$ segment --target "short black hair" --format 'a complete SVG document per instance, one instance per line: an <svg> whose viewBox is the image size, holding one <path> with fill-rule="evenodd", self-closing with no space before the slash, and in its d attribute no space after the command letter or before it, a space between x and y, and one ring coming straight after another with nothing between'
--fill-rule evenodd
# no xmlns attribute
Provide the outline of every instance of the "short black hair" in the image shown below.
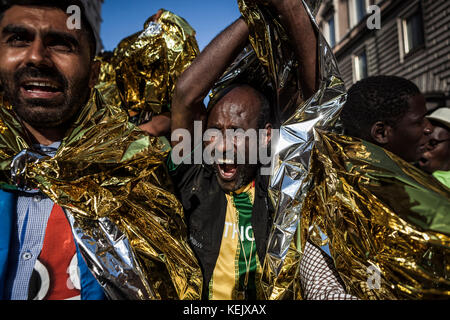
<svg viewBox="0 0 450 320"><path fill-rule="evenodd" d="M260 107L260 112L258 120L258 129L264 129L267 123L272 123L272 110L271 105L269 101L264 94L257 90L255 90L255 91L259 98L261 104Z"/></svg>
<svg viewBox="0 0 450 320"><path fill-rule="evenodd" d="M4 13L10 8L15 5L24 6L41 6L54 8L58 8L67 13L67 7L74 5L78 6L81 10L81 22L84 29L87 30L86 34L87 34L90 47L91 57L92 61L94 59L97 51L97 43L95 35L92 27L87 17L84 4L79 0L0 0L0 22L3 17Z"/></svg>
<svg viewBox="0 0 450 320"><path fill-rule="evenodd" d="M343 107L340 116L344 129L344 134L370 141L372 141L370 131L372 126L375 122L380 121L393 126L408 112L409 108L408 99L421 93L418 87L411 81L401 77L380 75L368 77L357 82L348 91L347 100Z"/></svg>
<svg viewBox="0 0 450 320"><path fill-rule="evenodd" d="M259 99L260 103L260 110L257 125L257 129L264 129L267 123L272 123L273 118L272 115L272 110L271 105L269 101L265 95L259 90L251 85L244 83L234 83L224 88L217 92L214 100L210 100L207 109L208 115L215 105L226 95L235 88L240 87L250 87Z"/></svg>

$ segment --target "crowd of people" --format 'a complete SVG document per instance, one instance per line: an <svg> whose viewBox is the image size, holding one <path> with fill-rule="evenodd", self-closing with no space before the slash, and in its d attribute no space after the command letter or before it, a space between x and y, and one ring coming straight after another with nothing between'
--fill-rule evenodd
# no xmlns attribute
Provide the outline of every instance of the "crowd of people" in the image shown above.
<svg viewBox="0 0 450 320"><path fill-rule="evenodd" d="M223 89L212 105L204 106L204 99L230 65L248 44L251 28L241 16L210 42L178 78L171 99L170 111L136 127L128 122L115 139L121 143L107 143L108 134L95 143L106 145L105 157L100 157L95 149L87 149L86 153L97 157L99 172L78 162L78 145L69 141L100 129L108 121L118 128L111 115L96 122L102 109L85 109L93 101L103 101L96 88L100 70L95 39L89 20L83 14L82 29L68 29L66 8L76 1L17 0L2 6L0 20L0 79L3 101L0 123L0 160L1 166L0 203L3 212L0 223L0 299L11 300L44 299L165 299L252 300L265 298L261 280L276 207L268 192L270 176L261 174L262 163L238 163L236 157L241 141L211 138L205 141L189 140L192 154L199 148L211 149L218 155L215 163L176 163L167 151L162 166L166 169L148 173L139 160L159 158L160 138L180 131L195 136L195 123L202 123L204 129L226 134L227 130L264 130L267 134L257 142L266 150L273 142L271 132L279 126L274 120L270 96L250 83L235 83ZM450 107L441 107L428 112L424 96L415 84L401 77L380 75L367 77L350 87L340 113L343 135L375 145L433 180L450 206ZM269 1L271 8L289 35L302 85L302 97L305 102L319 89L317 53L319 34L302 1L295 0ZM343 276L330 241L331 255L309 238L304 244L297 276L302 299L362 299ZM157 199L149 214L153 219L128 217L122 220L107 215L122 206L119 188L127 189L127 197L137 200L126 207L133 212L149 199ZM79 172L93 180L82 184L72 184L62 178L69 173L75 182ZM164 182L151 189L138 187L149 179L144 173ZM448 294L450 278L437 277L438 287ZM174 148L187 137L173 135L168 149ZM136 228L139 219L148 223L145 234ZM63 156L67 168L52 159L56 154ZM96 257L106 253L109 260L103 266ZM250 154L249 143L243 141L243 154ZM86 222L87 211L98 224ZM187 263L177 266L176 254ZM125 179L130 172L141 179ZM103 232L111 243L95 235ZM161 16L161 11L151 18L156 22ZM172 215L171 208L180 208L180 212ZM143 147L143 141L155 142ZM132 272L122 265L123 260ZM126 163L115 168L115 163Z"/></svg>

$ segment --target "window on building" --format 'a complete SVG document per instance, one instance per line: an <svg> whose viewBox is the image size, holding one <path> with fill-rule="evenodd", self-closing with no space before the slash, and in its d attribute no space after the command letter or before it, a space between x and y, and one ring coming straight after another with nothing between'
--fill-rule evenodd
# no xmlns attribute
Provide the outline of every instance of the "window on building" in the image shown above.
<svg viewBox="0 0 450 320"><path fill-rule="evenodd" d="M358 81L368 76L367 59L366 53L365 49L354 56L354 75L355 81Z"/></svg>
<svg viewBox="0 0 450 320"><path fill-rule="evenodd" d="M329 44L332 48L335 46L336 42L335 22L334 16L332 16L328 21L329 37Z"/></svg>
<svg viewBox="0 0 450 320"><path fill-rule="evenodd" d="M331 18L327 19L323 25L323 34L325 38L332 49L334 47L336 43L336 39L335 22L334 16L331 16Z"/></svg>
<svg viewBox="0 0 450 320"><path fill-rule="evenodd" d="M355 4L356 18L357 22L361 21L366 14L366 0L355 0Z"/></svg>
<svg viewBox="0 0 450 320"><path fill-rule="evenodd" d="M367 8L368 4L367 0L349 0L349 4L348 6L350 22L350 27L354 27L356 25L366 16L367 12Z"/></svg>
<svg viewBox="0 0 450 320"><path fill-rule="evenodd" d="M424 36L422 14L420 8L411 15L403 19L402 22L403 33L404 53L406 54L419 47L424 44Z"/></svg>

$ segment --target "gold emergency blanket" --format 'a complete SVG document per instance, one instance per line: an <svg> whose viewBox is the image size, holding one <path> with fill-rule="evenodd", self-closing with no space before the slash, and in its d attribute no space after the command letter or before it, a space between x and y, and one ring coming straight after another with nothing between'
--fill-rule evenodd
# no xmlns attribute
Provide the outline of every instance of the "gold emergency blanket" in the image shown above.
<svg viewBox="0 0 450 320"><path fill-rule="evenodd" d="M63 207L72 226L75 239L89 267L105 290L110 299L197 299L201 297L202 279L201 271L187 241L182 206L174 196L165 164L168 148L157 138L150 137L129 122L127 114L118 106L107 105L95 89L93 94L62 142L55 156L51 158L34 151L25 132L12 111L4 107L0 107L0 164L1 182L4 189L16 187L37 187L55 202Z"/></svg>
<svg viewBox="0 0 450 320"><path fill-rule="evenodd" d="M334 259L336 267L349 292L362 299L448 299L450 295L450 190L432 177L385 150L367 142L340 135L317 131L317 138L311 161L311 176L314 180L314 185L306 197L302 212L302 235L306 236L310 227L314 226L311 236L320 240L319 227L328 237L330 251Z"/></svg>
<svg viewBox="0 0 450 320"><path fill-rule="evenodd" d="M310 181L307 177L311 152L314 145L314 133L316 129L331 130L335 125L341 108L346 98L345 86L340 76L334 55L318 29L314 19L314 13L320 5L320 1L312 1L302 2L318 34L318 47L317 56L319 71L319 90L308 100L304 101L298 73L298 67L286 33L278 19L266 5L250 0L238 0L240 10L250 29L250 45L239 56L216 84L212 92L211 102L214 103L218 98L222 89L233 82L247 82L268 95L274 106L275 116L275 127L279 127L279 137L271 142L276 145L272 160L271 178L268 192L275 209L274 223L269 239L268 248L263 267L262 284L264 296L260 299L302 299L298 271L301 254L305 244L299 241L298 229L303 201L310 186Z"/></svg>
<svg viewBox="0 0 450 320"><path fill-rule="evenodd" d="M120 103L129 113L134 123L138 125L149 120L151 116L170 111L171 97L178 77L192 62L199 52L194 29L182 18L169 11L164 10L158 19L151 17L144 23L144 29L122 40L114 51L112 57L102 57L98 59L102 62L100 80L97 87L108 102L112 104Z"/></svg>

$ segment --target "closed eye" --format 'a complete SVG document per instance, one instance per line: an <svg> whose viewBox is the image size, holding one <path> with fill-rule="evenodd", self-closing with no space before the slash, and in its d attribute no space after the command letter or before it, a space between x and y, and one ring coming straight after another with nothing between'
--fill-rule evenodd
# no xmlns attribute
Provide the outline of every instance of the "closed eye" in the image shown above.
<svg viewBox="0 0 450 320"><path fill-rule="evenodd" d="M51 48L58 51L68 52L72 52L76 51L80 48L80 44L76 38L70 34L61 32L56 32L52 31L54 32L50 32L44 36L44 40L46 47Z"/></svg>
<svg viewBox="0 0 450 320"><path fill-rule="evenodd" d="M49 48L51 48L58 51L69 52L73 52L74 50L74 46L70 43L63 41L55 40L51 40L53 41L49 41L46 46Z"/></svg>

